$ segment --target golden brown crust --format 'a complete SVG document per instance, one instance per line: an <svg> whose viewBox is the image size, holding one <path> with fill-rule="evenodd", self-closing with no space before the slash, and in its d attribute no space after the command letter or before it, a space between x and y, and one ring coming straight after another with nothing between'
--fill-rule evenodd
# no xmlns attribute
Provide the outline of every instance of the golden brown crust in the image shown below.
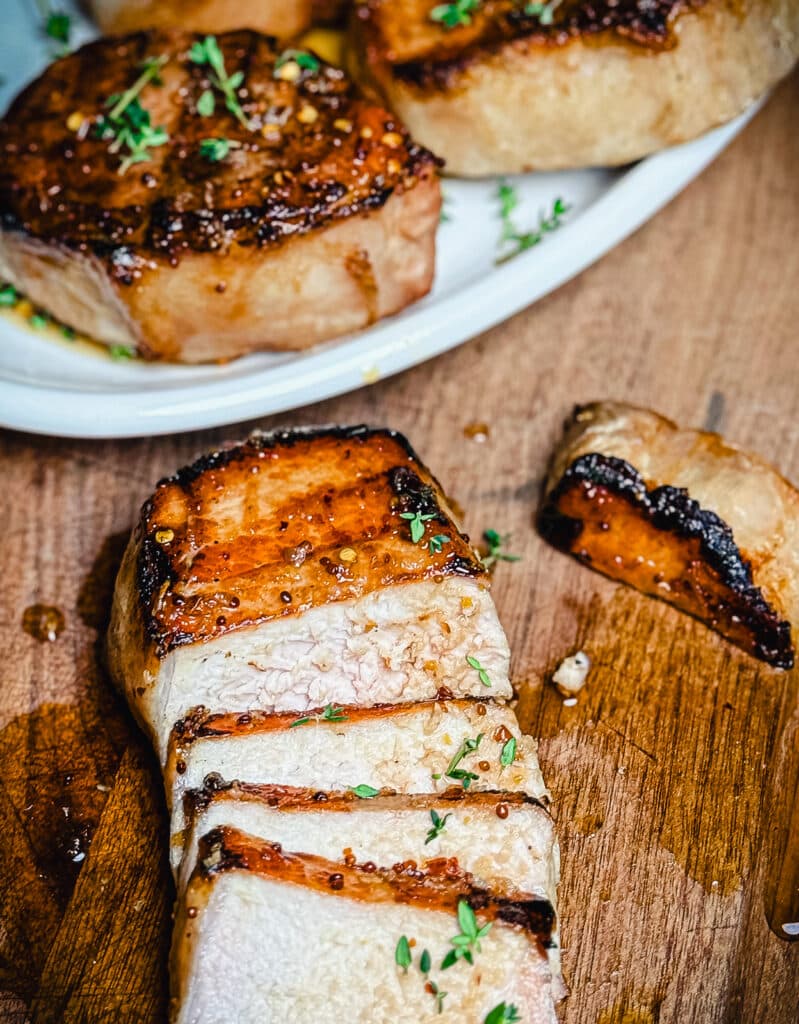
<svg viewBox="0 0 799 1024"><path fill-rule="evenodd" d="M252 437L247 443L208 455L161 483L144 507L138 532L137 587L146 633L161 655L182 644L207 640L243 626L294 615L332 601L352 600L385 586L460 575L481 576L484 571L466 537L457 530L440 487L399 433L357 427L288 432ZM416 513L425 516L423 541L414 544L407 516ZM430 538L444 535L440 550L431 550Z"/></svg>
<svg viewBox="0 0 799 1024"><path fill-rule="evenodd" d="M777 667L791 668L794 657L791 623L796 627L794 595L799 527L799 494L766 465L726 446L716 435L680 430L672 423L647 411L605 402L576 410L558 454L538 522L542 533L551 543L602 572L693 614L749 653ZM784 502L788 528L782 515L778 534L758 515L755 495L766 480ZM701 493L707 503L729 495L741 510L732 524L693 497ZM640 470L620 454L640 457ZM744 537L750 546L742 550L736 533ZM747 516L747 496L752 497L753 514ZM673 485L681 480L691 481L691 488Z"/></svg>
<svg viewBox="0 0 799 1024"><path fill-rule="evenodd" d="M86 0L89 11L105 34L116 34L151 28L179 28L210 33L216 33L245 28L249 28L284 38L291 36L308 28L317 15L324 12L325 4L312 0L260 0L256 3L243 3L239 0Z"/></svg>
<svg viewBox="0 0 799 1024"><path fill-rule="evenodd" d="M278 844L255 838L230 827L220 827L200 839L197 865L188 886L185 902L189 905L194 891L217 876L232 871L248 871L277 881L309 888L335 896L371 903L410 903L424 909L456 913L459 902L464 900L487 921L498 920L525 929L539 942L541 951L551 942L555 918L554 910L549 900L533 897L513 899L497 896L474 884L472 876L465 872L452 878L402 865L397 868L369 870L357 865L349 865L310 854L283 851Z"/></svg>
<svg viewBox="0 0 799 1024"><path fill-rule="evenodd" d="M734 117L789 71L799 56L799 7L794 0L627 0L617 4L576 0L558 6L551 27L523 14L523 5L506 0L487 0L469 25L448 31L430 22L431 1L423 0L363 0L352 20L352 72L394 109L421 142L433 146L451 174L471 177L536 170L627 163L665 146L688 140Z"/></svg>
<svg viewBox="0 0 799 1024"><path fill-rule="evenodd" d="M187 54L198 35L155 31L93 42L54 64L17 97L0 126L0 215L3 227L101 258L117 283L131 285L156 261L169 266L187 252L222 254L235 246L267 248L322 226L383 206L392 193L410 188L434 161L385 110L363 101L340 70L320 62L319 71L305 72L294 83L275 76L275 62L282 50L273 39L247 30L218 36L228 72L242 71L241 104L254 129L248 131L218 102L214 116L199 116L196 103L209 85L207 66L192 63ZM148 85L140 97L154 124L168 131L169 143L149 149L150 160L118 174L121 158L93 128L108 98L131 85L144 58L165 55L170 57L162 71L163 86ZM201 140L221 136L237 144L226 159L212 163L198 154Z"/></svg>

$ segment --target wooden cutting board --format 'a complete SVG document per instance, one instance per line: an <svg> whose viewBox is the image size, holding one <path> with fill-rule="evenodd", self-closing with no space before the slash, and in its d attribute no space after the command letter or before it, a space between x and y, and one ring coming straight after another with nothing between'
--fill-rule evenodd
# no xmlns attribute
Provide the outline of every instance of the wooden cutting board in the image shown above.
<svg viewBox="0 0 799 1024"><path fill-rule="evenodd" d="M543 544L531 525L548 456L572 403L610 396L653 406L683 423L720 429L732 440L754 448L799 481L799 77L794 76L715 166L639 234L559 293L467 346L379 386L281 418L282 423L369 421L405 430L462 508L473 536L489 527L511 534L520 562L498 566L494 594L510 638L522 723L541 740L541 759L553 796L563 855L561 902L565 976L573 992L561 1008L567 1024L794 1024L799 1018L799 945L780 940L768 927L767 915L795 884L781 856L793 812L795 852L799 819L799 672L779 673L750 660L691 619L594 574ZM245 433L253 424L188 436L131 442L83 443L3 435L0 756L0 1022L154 1024L165 1019L171 890L166 864L165 810L155 761L102 673L99 646L124 535L156 480L203 450ZM566 707L547 680L560 658L581 647L594 663L576 707ZM37 640L23 629L23 612L35 604L56 607L65 625L53 642ZM467 436L475 422L488 425L486 441Z"/></svg>

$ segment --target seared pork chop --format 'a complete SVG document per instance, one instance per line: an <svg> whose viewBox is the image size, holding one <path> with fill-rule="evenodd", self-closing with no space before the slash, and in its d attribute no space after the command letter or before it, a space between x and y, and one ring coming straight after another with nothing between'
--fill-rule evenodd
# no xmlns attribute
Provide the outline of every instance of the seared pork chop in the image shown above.
<svg viewBox="0 0 799 1024"><path fill-rule="evenodd" d="M111 671L163 759L173 725L200 704L212 711L303 711L329 704L376 704L429 699L443 691L456 696L489 695L506 700L511 694L507 642L488 591L488 577L466 537L458 531L441 488L400 434L357 427L254 436L247 443L209 455L162 482L146 505L125 556L116 587L108 645Z"/></svg>
<svg viewBox="0 0 799 1024"><path fill-rule="evenodd" d="M225 827L212 832L201 845L197 869L178 908L172 956L173 1024L261 1024L265 1021L291 1020L297 1024L339 1024L343 1020L365 1024L446 1024L483 1022L499 1004L513 1005L524 1024L556 1024L551 971L544 949L551 939L554 914L548 901L520 894L514 899L497 897L466 879L447 880L401 871L373 871L310 855L291 852ZM491 925L472 951L474 966L459 961L445 971L440 969L466 913L460 906L470 908L480 928ZM397 963L397 947L403 935L409 942L410 967ZM430 962L427 977L419 967L425 949Z"/></svg>
<svg viewBox="0 0 799 1024"><path fill-rule="evenodd" d="M341 0L252 0L244 4L239 0L87 0L87 7L105 34L121 33L150 28L178 28L211 33L250 28L286 39L305 30L315 23L334 19L342 6Z"/></svg>
<svg viewBox="0 0 799 1024"><path fill-rule="evenodd" d="M555 455L540 516L540 529L548 540L595 568L695 615L749 653L778 667L791 668L796 644L791 632L799 627L799 492L762 459L726 443L716 434L684 429L653 412L621 403L603 402L577 408Z"/></svg>
<svg viewBox="0 0 799 1024"><path fill-rule="evenodd" d="M520 0L484 0L453 21L441 15L447 7L434 0L359 0L353 19L352 67L357 77L379 93L418 138L445 160L447 172L463 177L550 169L626 163L666 146L684 141L734 117L791 69L799 55L799 4L792 0L564 0L530 5Z"/></svg>
<svg viewBox="0 0 799 1024"><path fill-rule="evenodd" d="M381 790L409 794L442 794L452 788L472 791L507 790L543 800L549 797L538 766L536 741L521 733L513 711L492 701L447 700L369 708L342 707L333 721L317 716L304 724L292 715L272 715L260 713L207 715L200 712L176 725L165 769L166 794L172 810L172 832L177 838L184 830L184 794L205 784L220 785L234 781L325 790L352 790L357 797L358 787L365 786L373 796Z"/></svg>
<svg viewBox="0 0 799 1024"><path fill-rule="evenodd" d="M554 907L558 872L558 851L551 818L541 804L522 793L464 791L453 788L440 795L398 795L361 799L353 794L274 786L237 783L191 791L185 795L185 846L173 845L173 867L180 863L179 888L183 889L196 862L199 838L219 826L228 825L254 836L280 843L284 849L303 851L351 865L369 863L384 867L402 863L450 876L460 870L474 875L477 884L503 896L520 891L548 898Z"/></svg>
<svg viewBox="0 0 799 1024"><path fill-rule="evenodd" d="M54 63L14 101L0 128L0 275L65 323L105 343L130 346L146 358L193 362L228 359L258 349L300 349L369 324L425 294L431 285L441 192L432 155L414 144L393 115L359 97L343 72L307 54L300 61L257 32L239 31L204 40L191 34L154 31L97 41Z"/></svg>

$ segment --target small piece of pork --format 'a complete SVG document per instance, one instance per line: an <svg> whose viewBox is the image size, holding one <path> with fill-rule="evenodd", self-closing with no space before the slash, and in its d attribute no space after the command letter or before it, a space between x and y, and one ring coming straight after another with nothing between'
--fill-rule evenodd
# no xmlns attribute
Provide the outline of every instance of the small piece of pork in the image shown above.
<svg viewBox="0 0 799 1024"><path fill-rule="evenodd" d="M540 530L550 542L598 570L695 615L745 651L777 667L791 668L796 644L792 632L799 628L799 492L763 459L728 444L717 434L684 429L652 411L616 402L600 402L576 409L554 458L539 519Z"/></svg>

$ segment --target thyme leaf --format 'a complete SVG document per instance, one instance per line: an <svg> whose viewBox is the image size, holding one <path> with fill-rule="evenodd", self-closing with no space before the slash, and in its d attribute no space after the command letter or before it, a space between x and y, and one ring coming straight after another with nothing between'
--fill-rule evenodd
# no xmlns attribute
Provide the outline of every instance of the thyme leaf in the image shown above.
<svg viewBox="0 0 799 1024"><path fill-rule="evenodd" d="M215 35L207 35L203 41L195 41L189 51L189 60L198 65L207 65L210 69L209 77L212 84L222 95L227 110L249 131L254 127L245 114L238 100L237 92L244 80L244 73L240 70L229 75L226 69L223 55ZM198 102L198 113L204 113L200 109L199 104L203 103L204 110L210 109L210 102L203 93Z"/></svg>
<svg viewBox="0 0 799 1024"><path fill-rule="evenodd" d="M468 665L477 671L480 682L485 686L490 688L492 684L486 670L482 665L477 658L470 655L465 658Z"/></svg>
<svg viewBox="0 0 799 1024"><path fill-rule="evenodd" d="M446 822L452 813L447 813L442 818L435 810L431 810L430 815L432 823L432 827L428 830L424 845L427 845L440 835L445 829Z"/></svg>

